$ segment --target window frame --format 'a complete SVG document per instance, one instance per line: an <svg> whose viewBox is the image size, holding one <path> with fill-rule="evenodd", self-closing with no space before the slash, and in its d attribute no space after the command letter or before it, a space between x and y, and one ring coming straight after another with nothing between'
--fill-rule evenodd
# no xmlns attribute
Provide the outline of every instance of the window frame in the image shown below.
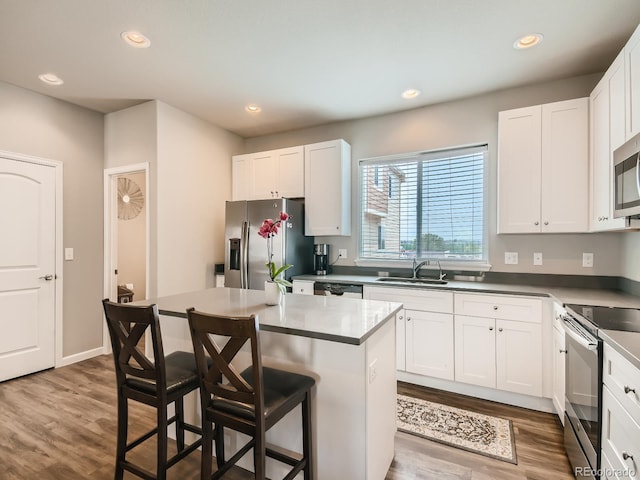
<svg viewBox="0 0 640 480"><path fill-rule="evenodd" d="M490 152L488 143L481 143L452 147L387 155L376 157L363 158L358 161L357 184L357 213L358 217L357 228L357 256L354 261L357 266L391 268L402 268L411 267L414 258L401 259L365 258L361 256L363 228L362 216L363 212L363 164L388 163L392 161L400 161L421 156L436 158L448 154L454 154L459 150L462 154L465 150L476 149L483 149L485 153L483 169L483 223L482 234L483 248L482 259L476 260L466 260L452 259L440 260L442 267L452 270L470 272L480 272L490 270L489 255L490 250L489 239L489 183L488 174L490 170Z"/></svg>

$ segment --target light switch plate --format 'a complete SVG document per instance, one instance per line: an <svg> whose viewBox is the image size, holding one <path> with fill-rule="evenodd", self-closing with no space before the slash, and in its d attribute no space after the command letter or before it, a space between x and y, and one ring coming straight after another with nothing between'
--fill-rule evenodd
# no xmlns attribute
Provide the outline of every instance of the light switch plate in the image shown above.
<svg viewBox="0 0 640 480"><path fill-rule="evenodd" d="M64 251L64 259L67 261L73 260L74 258L74 249L72 248L65 248Z"/></svg>
<svg viewBox="0 0 640 480"><path fill-rule="evenodd" d="M533 265L538 266L543 265L543 256L541 252L535 252L533 255Z"/></svg>
<svg viewBox="0 0 640 480"><path fill-rule="evenodd" d="M582 266L584 267L591 268L593 267L594 259L594 254L592 253L583 253L582 262Z"/></svg>
<svg viewBox="0 0 640 480"><path fill-rule="evenodd" d="M511 264L513 265L518 264L518 253L516 252L505 252L505 258L504 263L507 264Z"/></svg>

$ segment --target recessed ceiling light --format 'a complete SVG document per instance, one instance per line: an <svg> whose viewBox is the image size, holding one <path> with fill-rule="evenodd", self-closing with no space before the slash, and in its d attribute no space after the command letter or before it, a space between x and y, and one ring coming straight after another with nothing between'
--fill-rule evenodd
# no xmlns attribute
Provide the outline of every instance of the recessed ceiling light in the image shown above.
<svg viewBox="0 0 640 480"><path fill-rule="evenodd" d="M543 38L542 34L535 33L533 34L529 34L522 37L517 40L514 44L514 48L519 49L526 49L537 45L542 42Z"/></svg>
<svg viewBox="0 0 640 480"><path fill-rule="evenodd" d="M414 89L408 89L403 92L402 92L401 96L405 99L411 99L415 98L421 94L420 90Z"/></svg>
<svg viewBox="0 0 640 480"><path fill-rule="evenodd" d="M141 33L136 31L126 31L121 33L121 38L129 45L136 48L148 48L151 43L147 37Z"/></svg>
<svg viewBox="0 0 640 480"><path fill-rule="evenodd" d="M252 113L258 113L261 111L261 107L257 106L259 105L251 104L250 104L245 107L245 109L246 111Z"/></svg>
<svg viewBox="0 0 640 480"><path fill-rule="evenodd" d="M52 73L45 73L39 75L38 78L43 82L50 85L62 85L64 82L61 78L56 75Z"/></svg>

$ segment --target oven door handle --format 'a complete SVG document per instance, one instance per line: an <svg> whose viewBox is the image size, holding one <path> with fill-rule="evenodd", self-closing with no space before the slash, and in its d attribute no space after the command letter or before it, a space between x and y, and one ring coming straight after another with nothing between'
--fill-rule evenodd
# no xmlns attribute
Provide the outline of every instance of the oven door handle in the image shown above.
<svg viewBox="0 0 640 480"><path fill-rule="evenodd" d="M597 341L595 338L592 340L586 338L573 327L571 323L565 320L564 323L565 328L565 332L575 341L588 350L592 351L598 349Z"/></svg>

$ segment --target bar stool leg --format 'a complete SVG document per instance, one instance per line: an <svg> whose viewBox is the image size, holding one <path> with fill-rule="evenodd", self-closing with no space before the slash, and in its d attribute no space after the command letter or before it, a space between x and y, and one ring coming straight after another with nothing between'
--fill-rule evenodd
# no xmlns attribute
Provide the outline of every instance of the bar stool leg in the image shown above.
<svg viewBox="0 0 640 480"><path fill-rule="evenodd" d="M118 418L117 431L116 460L115 474L115 480L122 480L124 475L124 470L122 466L125 460L126 449L128 430L128 400L124 395L118 394L117 411Z"/></svg>
<svg viewBox="0 0 640 480"><path fill-rule="evenodd" d="M312 443L311 420L311 405L310 392L307 391L301 406L302 413L303 441L303 454L306 460L306 465L304 468L304 480L313 480Z"/></svg>
<svg viewBox="0 0 640 480"><path fill-rule="evenodd" d="M224 465L225 461L224 435L224 428L220 425L216 425L214 430L215 440L216 457L218 469L220 469Z"/></svg>
<svg viewBox="0 0 640 480"><path fill-rule="evenodd" d="M202 447L201 466L201 480L210 480L212 473L212 458L213 450L212 446L213 440L213 426L212 422L204 420L202 427ZM217 448L217 441L216 443L216 450Z"/></svg>
<svg viewBox="0 0 640 480"><path fill-rule="evenodd" d="M177 452L184 450L185 444L184 416L184 405L183 398L181 397L175 400L176 428L176 434Z"/></svg>
<svg viewBox="0 0 640 480"><path fill-rule="evenodd" d="M167 404L161 404L157 410L157 465L156 476L157 480L166 480L167 466L167 431L168 427L167 422Z"/></svg>

